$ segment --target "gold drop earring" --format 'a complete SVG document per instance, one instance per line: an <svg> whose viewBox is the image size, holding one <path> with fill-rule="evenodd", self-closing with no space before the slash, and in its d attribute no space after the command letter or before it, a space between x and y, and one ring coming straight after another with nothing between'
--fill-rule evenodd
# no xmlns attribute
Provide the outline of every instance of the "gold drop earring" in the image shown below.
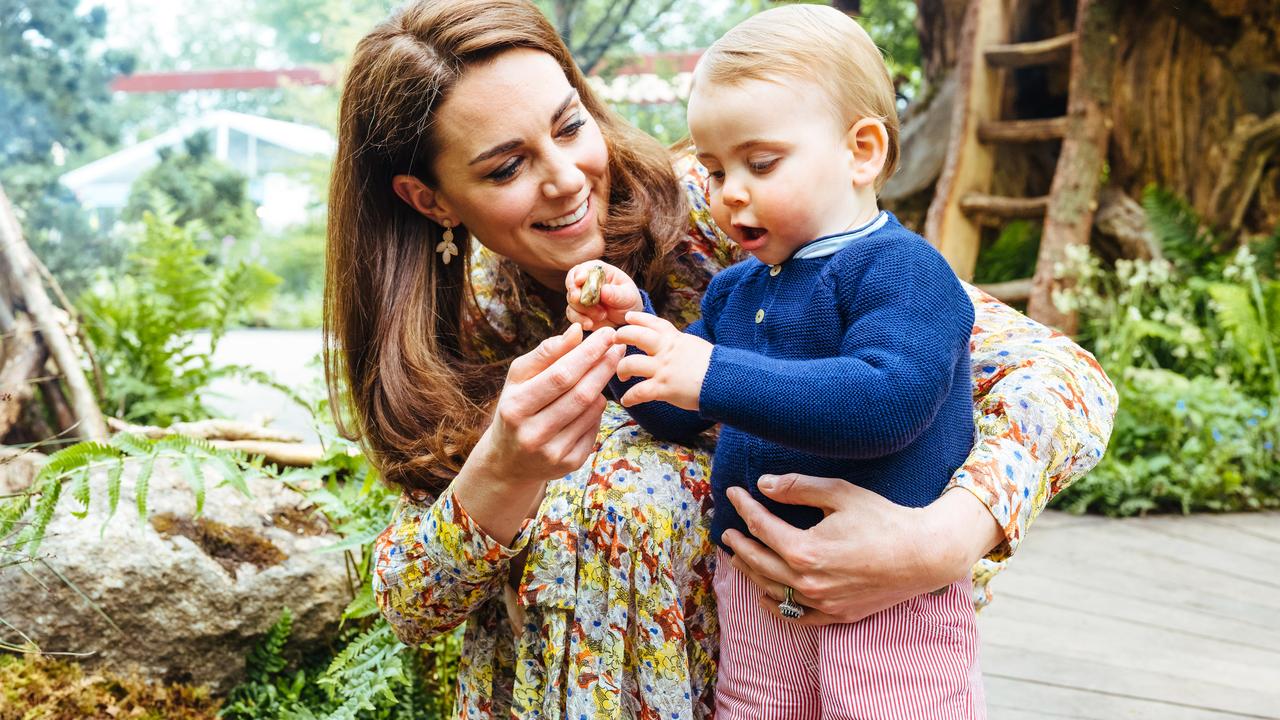
<svg viewBox="0 0 1280 720"><path fill-rule="evenodd" d="M442 240L435 246L435 251L442 255L444 264L448 264L454 256L459 254L458 248L454 242L454 233L452 225L446 221L441 224L445 227Z"/></svg>

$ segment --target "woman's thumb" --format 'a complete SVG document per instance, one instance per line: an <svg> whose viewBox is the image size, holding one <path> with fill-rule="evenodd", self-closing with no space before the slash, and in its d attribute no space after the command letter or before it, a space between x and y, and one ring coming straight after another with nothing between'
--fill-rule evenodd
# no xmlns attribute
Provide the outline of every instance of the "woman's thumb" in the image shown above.
<svg viewBox="0 0 1280 720"><path fill-rule="evenodd" d="M757 484L761 492L767 497L780 503L816 507L827 511L835 509L832 501L839 492L851 487L850 483L842 479L817 477L792 473L781 475L762 475Z"/></svg>

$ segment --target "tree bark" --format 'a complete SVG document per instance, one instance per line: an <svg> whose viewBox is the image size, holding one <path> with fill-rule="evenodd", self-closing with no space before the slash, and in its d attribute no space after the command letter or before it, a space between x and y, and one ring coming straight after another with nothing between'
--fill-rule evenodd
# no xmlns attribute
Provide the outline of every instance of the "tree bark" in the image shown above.
<svg viewBox="0 0 1280 720"><path fill-rule="evenodd" d="M9 433L22 415L23 410L34 396L34 386L31 380L43 365L47 356L43 344L36 342L30 322L25 319L17 319L12 330L7 334L6 343L14 349L6 354L6 358L0 370L0 439Z"/></svg>
<svg viewBox="0 0 1280 720"><path fill-rule="evenodd" d="M107 438L106 426L95 397L80 366L80 360L67 336L56 320L54 309L41 284L30 250L22 236L21 230L7 198L0 187L0 253L8 266L10 281L19 289L28 313L33 317L40 332L42 342L48 347L50 354L59 367L70 391L70 401L78 422L77 433L83 440L103 440Z"/></svg>

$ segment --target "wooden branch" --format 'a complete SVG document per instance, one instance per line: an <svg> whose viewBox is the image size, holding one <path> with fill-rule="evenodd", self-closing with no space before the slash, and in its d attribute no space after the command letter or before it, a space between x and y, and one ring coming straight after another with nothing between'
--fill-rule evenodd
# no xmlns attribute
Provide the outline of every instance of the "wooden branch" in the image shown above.
<svg viewBox="0 0 1280 720"><path fill-rule="evenodd" d="M1244 216L1257 190L1265 167L1273 155L1280 150L1280 113L1275 113L1263 121L1252 115L1242 117L1226 146L1226 157L1211 197L1210 206L1214 211L1212 219L1215 225L1231 234L1237 233L1243 223Z"/></svg>
<svg viewBox="0 0 1280 720"><path fill-rule="evenodd" d="M1162 252L1158 242L1148 226L1145 211L1140 204L1116 188L1106 188L1099 196L1099 207L1095 216L1094 225L1099 232L1117 240L1122 257L1147 260L1163 258Z"/></svg>
<svg viewBox="0 0 1280 720"><path fill-rule="evenodd" d="M1064 117L1030 120L983 121L979 124L978 136L981 141L986 143L1009 142L1034 142L1061 139L1067 133L1068 119Z"/></svg>
<svg viewBox="0 0 1280 720"><path fill-rule="evenodd" d="M995 196L976 193L972 193L963 197L960 202L960 207L963 212L975 217L983 216L998 219L1038 219L1044 216L1049 203L1049 196L1042 196L1026 198L1017 197Z"/></svg>
<svg viewBox="0 0 1280 720"><path fill-rule="evenodd" d="M980 289L1005 303L1024 302L1029 298L1032 285L1032 278L1025 278L1016 280L979 285Z"/></svg>
<svg viewBox="0 0 1280 720"><path fill-rule="evenodd" d="M1015 68L1065 62L1070 59L1073 45L1076 36L1074 32L1038 41L991 46L987 48L984 54L987 63L993 67L1008 68Z"/></svg>
<svg viewBox="0 0 1280 720"><path fill-rule="evenodd" d="M4 257L9 269L9 279L15 287L19 288L27 311L35 320L43 341L61 371L71 393L71 403L77 419L79 436L86 440L104 440L107 436L106 426L93 393L80 366L80 360L56 319L53 307L41 284L32 259L32 254L21 234L21 230L7 197L0 187L0 256Z"/></svg>
<svg viewBox="0 0 1280 720"><path fill-rule="evenodd" d="M0 371L0 438L4 437L15 425L22 414L23 409L34 396L35 385L29 380L40 371L48 355L44 345L36 341L30 321L20 317L11 333L15 350L9 354Z"/></svg>
<svg viewBox="0 0 1280 720"><path fill-rule="evenodd" d="M1076 327L1076 315L1060 312L1053 302L1053 293L1063 285L1055 276L1055 269L1065 257L1067 246L1089 244L1102 172L1106 160L1110 131L1108 116L1113 82L1115 7L1111 0L1080 0L1077 5L1076 46L1072 57L1068 110L1071 121L1063 142L1050 193L1051 200L1047 212L1027 313L1033 319L1072 335Z"/></svg>
<svg viewBox="0 0 1280 720"><path fill-rule="evenodd" d="M243 452L249 455L263 455L267 461L278 465L292 467L309 467L320 461L324 455L322 447L317 444L289 443L247 440L211 440L211 444L220 449Z"/></svg>
<svg viewBox="0 0 1280 720"><path fill-rule="evenodd" d="M57 429L59 433L79 428L80 422L68 401L57 376L46 376L38 381L37 384L46 403L57 425Z"/></svg>
<svg viewBox="0 0 1280 720"><path fill-rule="evenodd" d="M224 419L211 419L199 421L174 423L168 427L145 425L134 425L113 417L107 417L108 428L114 433L125 432L153 439L157 439L171 435L183 435L189 437L212 440L241 440L264 441L283 443L301 443L302 438L293 434L247 423Z"/></svg>

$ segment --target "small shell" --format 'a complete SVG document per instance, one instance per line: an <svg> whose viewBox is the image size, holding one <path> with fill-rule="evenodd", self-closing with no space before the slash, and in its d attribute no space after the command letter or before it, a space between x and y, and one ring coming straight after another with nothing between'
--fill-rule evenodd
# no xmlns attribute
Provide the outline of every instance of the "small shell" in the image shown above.
<svg viewBox="0 0 1280 720"><path fill-rule="evenodd" d="M579 302L582 306L587 307L593 306L599 303L601 288L604 282L605 276L605 268L601 265L596 265L590 269L581 290Z"/></svg>

